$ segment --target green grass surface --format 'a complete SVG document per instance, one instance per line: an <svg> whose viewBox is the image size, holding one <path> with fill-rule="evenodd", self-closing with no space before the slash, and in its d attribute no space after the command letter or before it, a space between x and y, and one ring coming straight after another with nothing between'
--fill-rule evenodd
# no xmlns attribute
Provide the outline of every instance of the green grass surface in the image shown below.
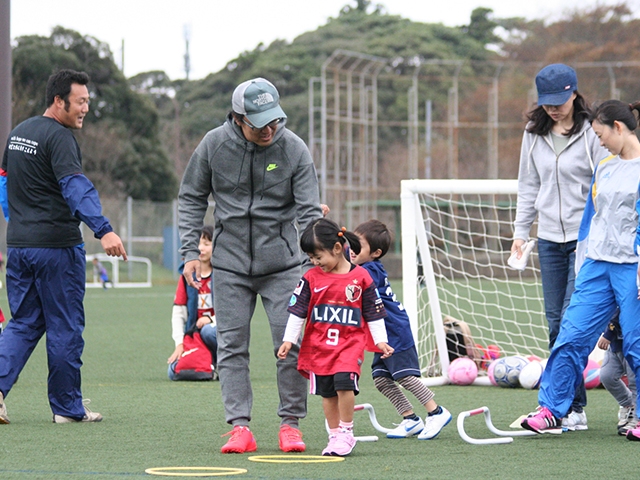
<svg viewBox="0 0 640 480"><path fill-rule="evenodd" d="M538 404L536 391L490 387L435 386L436 400L451 410L455 418L434 441L385 439L381 433L379 442L358 444L352 455L342 462L327 464L277 464L248 462L249 455L278 455L278 398L275 382L275 368L267 323L260 305L253 323L251 360L254 397L252 428L259 446L256 454L224 455L219 453L230 427L225 423L218 382L170 382L166 376L166 359L173 349L170 333L170 314L174 288L172 284L146 289L87 290L86 302L87 322L83 374L83 394L92 400L91 408L104 414L103 423L53 425L46 392L46 363L44 341L38 347L6 400L11 424L0 426L0 479L92 479L153 478L143 472L149 467L190 466L234 467L247 469L248 473L228 478L279 479L351 479L600 478L635 478L638 470L634 460L640 446L616 435L617 404L603 388L588 392L589 431L515 439L511 445L470 445L460 438L455 425L458 413L485 405L490 407L495 426L504 430L517 416L530 411ZM327 443L320 398L309 397L309 416L300 423L308 449L305 454L318 455ZM373 404L380 424L390 427L399 420L391 404L374 389L366 364L357 402ZM467 431L473 438L491 436L479 415L467 420ZM355 413L356 435L376 435L365 411ZM0 304L7 313L6 295L2 292Z"/></svg>

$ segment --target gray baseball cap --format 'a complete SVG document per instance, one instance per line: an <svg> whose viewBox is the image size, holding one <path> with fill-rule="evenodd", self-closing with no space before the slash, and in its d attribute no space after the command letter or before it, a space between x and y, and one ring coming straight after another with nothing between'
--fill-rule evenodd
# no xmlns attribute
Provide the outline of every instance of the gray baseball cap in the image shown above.
<svg viewBox="0 0 640 480"><path fill-rule="evenodd" d="M259 77L241 83L234 91L232 98L232 110L237 113L245 115L254 126L258 128L262 128L273 121L280 118L288 118L279 104L279 94L275 86L267 80Z"/></svg>

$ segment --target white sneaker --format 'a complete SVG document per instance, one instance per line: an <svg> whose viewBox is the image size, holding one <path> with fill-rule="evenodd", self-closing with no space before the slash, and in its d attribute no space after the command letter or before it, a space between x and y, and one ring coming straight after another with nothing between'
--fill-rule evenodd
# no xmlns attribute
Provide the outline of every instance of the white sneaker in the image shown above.
<svg viewBox="0 0 640 480"><path fill-rule="evenodd" d="M588 430L586 413L584 411L580 413L573 411L567 415L569 416L562 418L562 431L579 431Z"/></svg>
<svg viewBox="0 0 640 480"><path fill-rule="evenodd" d="M0 391L0 424L9 424L10 422L7 415L6 405L5 404L3 395Z"/></svg>
<svg viewBox="0 0 640 480"><path fill-rule="evenodd" d="M417 420L405 419L393 429L387 433L387 438L407 438L418 434L422 431L424 427L424 422L419 417Z"/></svg>
<svg viewBox="0 0 640 480"><path fill-rule="evenodd" d="M91 411L86 405L91 402L86 398L83 402L85 411L85 415L81 420L77 420L73 418L59 415L53 415L53 423L67 423L90 422L100 422L103 418L101 414L96 412Z"/></svg>
<svg viewBox="0 0 640 480"><path fill-rule="evenodd" d="M620 407L619 414L619 420L617 425L618 433L619 435L626 436L626 433L630 430L637 428L638 422L638 418L635 410L635 406L631 406L629 407Z"/></svg>
<svg viewBox="0 0 640 480"><path fill-rule="evenodd" d="M418 436L418 440L429 440L435 438L447 424L451 421L452 417L451 413L445 408L441 406L442 412L437 415L426 416L424 423L424 427L422 431Z"/></svg>

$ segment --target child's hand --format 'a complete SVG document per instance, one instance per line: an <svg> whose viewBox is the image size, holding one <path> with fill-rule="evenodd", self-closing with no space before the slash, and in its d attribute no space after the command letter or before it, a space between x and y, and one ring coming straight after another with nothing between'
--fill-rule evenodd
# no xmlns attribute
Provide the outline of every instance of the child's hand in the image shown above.
<svg viewBox="0 0 640 480"><path fill-rule="evenodd" d="M168 359L167 364L170 364L179 359L182 355L184 351L184 349L183 344L178 344L180 345L176 346L174 351L170 357Z"/></svg>
<svg viewBox="0 0 640 480"><path fill-rule="evenodd" d="M598 341L597 344L598 347L603 350L607 350L609 348L610 342L610 341L605 338L601 334L601 336Z"/></svg>
<svg viewBox="0 0 640 480"><path fill-rule="evenodd" d="M394 351L394 349L386 343L385 342L381 342L376 345L382 352L383 354L381 358L384 359L390 357Z"/></svg>
<svg viewBox="0 0 640 480"><path fill-rule="evenodd" d="M283 342L277 353L277 357L280 359L285 359L288 353L292 347L292 343L290 342Z"/></svg>
<svg viewBox="0 0 640 480"><path fill-rule="evenodd" d="M211 317L207 315L198 318L196 324L196 326L199 330L207 324L213 323Z"/></svg>

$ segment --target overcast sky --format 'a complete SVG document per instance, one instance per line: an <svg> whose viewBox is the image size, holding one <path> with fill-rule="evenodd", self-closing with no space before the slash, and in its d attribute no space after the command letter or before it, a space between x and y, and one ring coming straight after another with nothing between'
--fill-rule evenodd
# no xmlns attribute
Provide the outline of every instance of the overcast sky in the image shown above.
<svg viewBox="0 0 640 480"><path fill-rule="evenodd" d="M291 41L302 33L312 31L325 24L330 17L337 17L343 6L356 4L351 0L117 0L11 0L11 37L34 34L48 36L54 26L61 25L109 44L119 66L121 62L122 43L124 40L124 72L127 77L150 70L163 70L173 79L184 78L185 30L190 37L191 79L203 78L210 73L218 71L243 51L252 50L261 42L267 45L278 38ZM493 9L495 17L558 18L569 9L584 8L598 4L616 4L619 0L450 0L376 0L372 3L384 5L388 13L398 15L418 22L437 23L453 26L468 24L472 10L480 6ZM628 5L639 12L640 0L628 0Z"/></svg>

